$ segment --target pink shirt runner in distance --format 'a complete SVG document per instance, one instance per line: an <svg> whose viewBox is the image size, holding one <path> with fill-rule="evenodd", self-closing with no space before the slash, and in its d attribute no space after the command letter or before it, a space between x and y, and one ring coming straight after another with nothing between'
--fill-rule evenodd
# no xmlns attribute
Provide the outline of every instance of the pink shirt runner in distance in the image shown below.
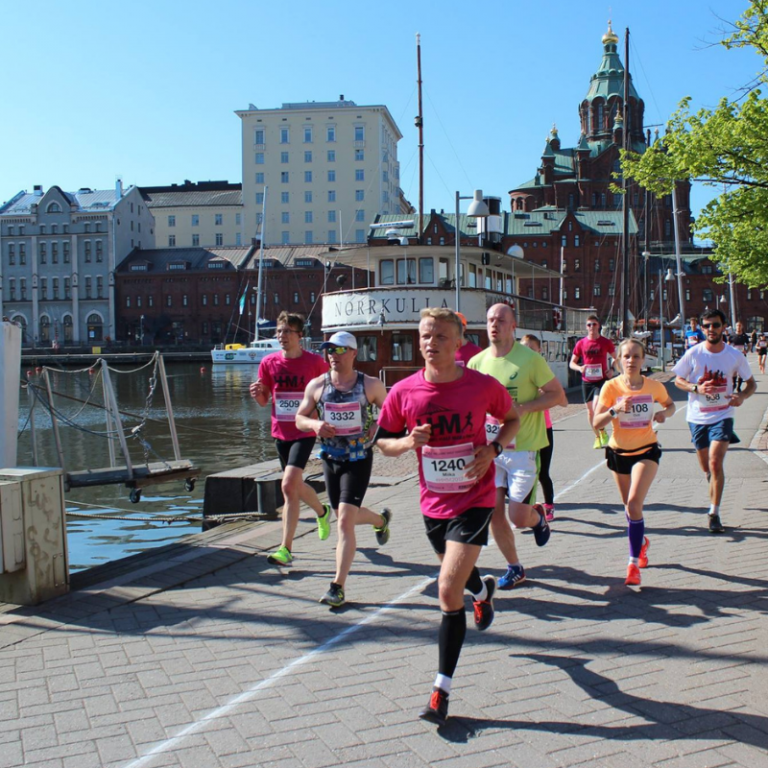
<svg viewBox="0 0 768 768"><path fill-rule="evenodd" d="M330 368L324 358L307 351L302 351L302 356L295 358L286 358L281 351L266 356L259 365L258 376L271 394L271 433L274 438L289 441L310 437L315 433L299 431L295 425L295 414L302 399L307 385L312 379L324 373Z"/></svg>
<svg viewBox="0 0 768 768"><path fill-rule="evenodd" d="M486 445L485 418L487 412L502 421L512 406L512 401L506 389L494 378L465 367L461 378L449 383L431 383L425 379L423 370L395 384L386 399L378 419L379 425L390 432L398 432L427 423L432 425L429 447L442 448L470 443L475 447ZM442 519L453 518L473 507L493 507L495 503L494 463L482 478L466 490L459 493L438 493L428 488L425 480L421 448L417 452L419 467L421 510L426 517Z"/></svg>

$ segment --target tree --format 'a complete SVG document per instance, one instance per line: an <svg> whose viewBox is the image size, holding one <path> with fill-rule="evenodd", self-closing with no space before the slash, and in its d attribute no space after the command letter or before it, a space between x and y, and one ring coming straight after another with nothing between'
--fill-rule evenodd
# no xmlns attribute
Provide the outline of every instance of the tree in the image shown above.
<svg viewBox="0 0 768 768"><path fill-rule="evenodd" d="M752 0L746 12L733 25L733 31L719 43L726 48L752 48L762 59L763 67L739 99L722 98L715 110L701 109L693 115L690 111L690 96L683 99L667 125L667 132L641 155L630 152L622 152L622 167L625 174L656 194L670 194L674 179L693 179L724 191L705 206L695 224L695 231L715 243L718 261L740 281L751 287L765 286L768 282L768 102L760 88L768 83L768 0Z"/></svg>

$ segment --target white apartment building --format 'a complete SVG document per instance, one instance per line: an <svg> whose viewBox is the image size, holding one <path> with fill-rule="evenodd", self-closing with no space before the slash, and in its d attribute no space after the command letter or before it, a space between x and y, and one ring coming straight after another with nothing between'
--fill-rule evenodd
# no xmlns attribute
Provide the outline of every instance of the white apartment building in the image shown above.
<svg viewBox="0 0 768 768"><path fill-rule="evenodd" d="M242 184L229 184L225 181L201 181L194 183L186 179L183 184L172 184L168 186L141 187L140 192L155 219L155 239L159 248L181 248L200 247L204 248L242 246Z"/></svg>
<svg viewBox="0 0 768 768"><path fill-rule="evenodd" d="M242 120L243 196L243 219L242 242L247 243L263 231L265 244L298 244L365 242L369 224L377 214L400 213L402 209L397 144L402 135L386 106L359 106L341 96L337 102L285 103L278 109L259 109L251 104L249 109L235 112Z"/></svg>
<svg viewBox="0 0 768 768"><path fill-rule="evenodd" d="M79 344L98 345L108 337L115 338L116 314L114 290L116 266L134 249L155 247L154 220L136 186L124 190L119 180L114 190L80 189L76 192L66 192L56 185L44 192L42 186L35 186L32 193L22 191L0 207L0 314L21 325L24 345Z"/></svg>

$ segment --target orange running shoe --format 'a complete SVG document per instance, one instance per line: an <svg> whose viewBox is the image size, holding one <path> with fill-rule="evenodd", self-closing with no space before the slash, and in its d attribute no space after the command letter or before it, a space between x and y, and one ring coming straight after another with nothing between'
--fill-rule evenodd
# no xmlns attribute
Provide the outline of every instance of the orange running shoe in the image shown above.
<svg viewBox="0 0 768 768"><path fill-rule="evenodd" d="M638 564L640 568L647 568L649 563L648 558L648 552L650 544L648 537L644 537L644 541L639 554L638 560Z"/></svg>
<svg viewBox="0 0 768 768"><path fill-rule="evenodd" d="M627 575L625 581L625 585L634 585L639 586L641 583L641 576L640 571L637 565L630 563L627 568Z"/></svg>

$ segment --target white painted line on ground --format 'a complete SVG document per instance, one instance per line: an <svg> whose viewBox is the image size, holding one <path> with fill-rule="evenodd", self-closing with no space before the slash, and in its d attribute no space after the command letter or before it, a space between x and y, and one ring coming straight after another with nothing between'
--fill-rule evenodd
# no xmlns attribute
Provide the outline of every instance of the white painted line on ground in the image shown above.
<svg viewBox="0 0 768 768"><path fill-rule="evenodd" d="M434 577L428 577L357 623L350 626L317 648L298 658L249 689L231 699L225 704L213 710L198 720L188 725L173 737L158 744L146 754L125 765L124 768L140 768L146 765L155 757L171 749L212 721L225 717L240 705L249 701L262 691L269 688L276 682L290 673L296 668L310 661L334 647L366 625L371 623L394 608L398 604L408 599L414 594L424 589L430 582L434 581Z"/></svg>

